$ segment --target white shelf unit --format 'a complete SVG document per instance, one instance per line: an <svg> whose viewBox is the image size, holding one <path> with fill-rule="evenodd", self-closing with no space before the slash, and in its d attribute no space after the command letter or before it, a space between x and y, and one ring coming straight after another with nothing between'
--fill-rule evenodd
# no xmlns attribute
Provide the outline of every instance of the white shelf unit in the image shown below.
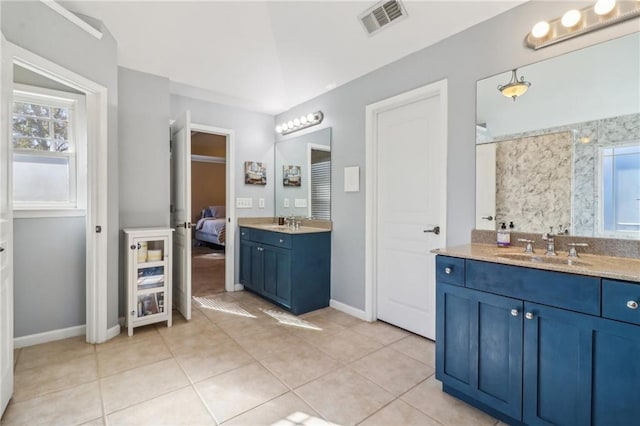
<svg viewBox="0 0 640 426"><path fill-rule="evenodd" d="M169 328L172 324L172 317L171 313L172 303L172 242L173 228L128 228L123 230L125 235L126 283L127 288L126 297L127 310L125 316L128 335L132 336L135 327L166 321Z"/></svg>

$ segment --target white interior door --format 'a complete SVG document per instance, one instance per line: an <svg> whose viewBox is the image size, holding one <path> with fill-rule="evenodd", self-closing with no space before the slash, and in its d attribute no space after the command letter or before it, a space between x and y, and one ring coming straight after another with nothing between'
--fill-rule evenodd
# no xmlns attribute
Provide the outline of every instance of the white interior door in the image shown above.
<svg viewBox="0 0 640 426"><path fill-rule="evenodd" d="M489 230L496 230L496 212L496 205L495 201L496 189L496 143L476 145L476 229Z"/></svg>
<svg viewBox="0 0 640 426"><path fill-rule="evenodd" d="M0 417L5 410L13 392L13 289L12 230L13 225L10 181L11 163L9 156L9 119L11 108L12 88L13 80L12 73L13 65L11 55L6 54L7 48L3 35L0 44L0 56L2 57L0 69L0 97L1 101L0 110L0 214Z"/></svg>
<svg viewBox="0 0 640 426"><path fill-rule="evenodd" d="M378 113L376 134L377 144L377 208L375 261L377 266L376 282L377 318L435 340L435 256L430 250L445 245L444 229L446 206L446 155L445 122L438 92L397 105ZM433 231L437 226L440 232L424 232Z"/></svg>
<svg viewBox="0 0 640 426"><path fill-rule="evenodd" d="M191 221L191 134L190 111L186 112L176 120L171 127L172 143L172 156L174 175L174 196L172 202L174 207L173 216L175 230L173 242L173 265L174 270L173 277L173 299L178 309L187 320L191 320L191 250L192 244Z"/></svg>

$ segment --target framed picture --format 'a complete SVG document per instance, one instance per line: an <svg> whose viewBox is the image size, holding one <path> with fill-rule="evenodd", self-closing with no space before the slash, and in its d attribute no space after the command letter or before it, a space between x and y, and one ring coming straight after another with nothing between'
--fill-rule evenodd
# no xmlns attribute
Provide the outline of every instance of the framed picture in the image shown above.
<svg viewBox="0 0 640 426"><path fill-rule="evenodd" d="M245 184L262 185L266 185L267 178L266 175L266 166L261 162L249 161L245 161Z"/></svg>
<svg viewBox="0 0 640 426"><path fill-rule="evenodd" d="M283 168L283 185L288 186L301 187L301 166L289 165L284 165Z"/></svg>

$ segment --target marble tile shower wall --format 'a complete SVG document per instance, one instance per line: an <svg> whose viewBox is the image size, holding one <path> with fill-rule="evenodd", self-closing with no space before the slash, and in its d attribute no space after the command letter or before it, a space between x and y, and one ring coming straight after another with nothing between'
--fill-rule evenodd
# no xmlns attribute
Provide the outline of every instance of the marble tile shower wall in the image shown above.
<svg viewBox="0 0 640 426"><path fill-rule="evenodd" d="M564 205L554 208L554 218L545 217L542 229L539 224L528 224L526 220L517 224L517 229L534 230L545 230L549 223L564 223L571 224L574 235L589 236L599 235L599 216L598 212L599 190L598 180L599 172L598 161L600 148L621 145L640 143L640 113L601 119L491 138L479 131L477 143L486 143L517 140L522 139L551 142L554 134L569 134L571 140L569 154L573 154L572 169L572 179L567 187L571 189L570 201L571 221L558 221L555 217L566 208ZM548 147L542 150L542 161L536 157L526 156L526 161L534 161L535 169L539 180L549 167L555 165L564 169L565 153L550 161L547 155L555 149ZM534 194L539 202L549 202L544 198L549 195L544 191L545 185L539 185L528 194ZM500 205L496 196L496 212L514 210L512 198L501 202L511 204L508 206ZM500 174L509 167L496 167L496 186L499 181L506 182ZM531 210L538 201L530 201L528 196L525 208ZM548 136L552 139L536 139L536 137ZM517 159L520 164L525 159ZM507 216L508 220L516 220ZM524 150L523 155L530 151ZM513 153L508 155L518 155Z"/></svg>
<svg viewBox="0 0 640 426"><path fill-rule="evenodd" d="M501 143L496 145L496 215L498 222L513 221L519 229L544 231L549 224L562 224L567 227L571 220L571 153L572 133L566 131L562 132L529 137L511 141L515 143Z"/></svg>

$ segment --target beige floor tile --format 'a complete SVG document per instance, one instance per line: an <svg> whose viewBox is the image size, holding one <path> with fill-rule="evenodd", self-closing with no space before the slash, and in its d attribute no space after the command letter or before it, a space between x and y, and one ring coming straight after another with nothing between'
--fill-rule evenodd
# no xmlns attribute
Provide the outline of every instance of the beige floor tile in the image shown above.
<svg viewBox="0 0 640 426"><path fill-rule="evenodd" d="M250 318L251 316L255 316L255 309L242 303L231 297L224 299L214 298L216 304L212 307L200 307L199 309L211 322L216 323L235 319L236 318Z"/></svg>
<svg viewBox="0 0 640 426"><path fill-rule="evenodd" d="M387 345L410 335L410 333L404 330L380 321L376 321L374 322L364 322L351 328L351 330L376 340L382 344Z"/></svg>
<svg viewBox="0 0 640 426"><path fill-rule="evenodd" d="M95 348L97 352L111 349L117 347L122 347L125 345L130 345L140 343L155 344L160 338L160 336L155 325L150 325L134 328L133 336L128 336L127 327L121 327L120 334L114 338L104 343L95 345Z"/></svg>
<svg viewBox="0 0 640 426"><path fill-rule="evenodd" d="M128 408L111 414L107 416L109 426L129 425L185 425L195 426L202 425L215 425L215 422L193 388L190 386Z"/></svg>
<svg viewBox="0 0 640 426"><path fill-rule="evenodd" d="M410 335L390 345L391 348L411 357L435 369L435 342L420 336Z"/></svg>
<svg viewBox="0 0 640 426"><path fill-rule="evenodd" d="M350 327L358 325L365 322L353 316L337 310L331 307L327 307L304 315L305 318L310 319L317 317L323 318L330 321L342 326L343 327Z"/></svg>
<svg viewBox="0 0 640 426"><path fill-rule="evenodd" d="M86 343L85 335L70 338L42 344L22 348L16 369L17 371L36 367L40 367L55 362L60 362L87 355L95 353L95 345Z"/></svg>
<svg viewBox="0 0 640 426"><path fill-rule="evenodd" d="M401 400L395 400L370 417L360 424L362 426L389 426L393 425L414 426L439 426L441 424Z"/></svg>
<svg viewBox="0 0 640 426"><path fill-rule="evenodd" d="M193 382L197 382L254 362L253 358L237 344L229 338L228 343L217 346L213 345L208 348L193 352L183 355L177 356L177 360Z"/></svg>
<svg viewBox="0 0 640 426"><path fill-rule="evenodd" d="M262 360L261 363L275 375L292 389L300 386L329 372L336 369L341 366L340 362L332 358L320 351L315 347L301 340L299 345L293 348L289 348Z"/></svg>
<svg viewBox="0 0 640 426"><path fill-rule="evenodd" d="M16 371L14 378L14 393L13 398L17 401L22 401L38 397L48 393L73 387L96 380L97 376L96 354L91 354L76 357L66 361L55 362L39 367L23 370Z"/></svg>
<svg viewBox="0 0 640 426"><path fill-rule="evenodd" d="M164 336L163 338L167 346L174 356L186 355L208 349L212 346L219 346L234 341L226 334L219 329L214 331L210 330L202 330L201 332L190 335L180 335Z"/></svg>
<svg viewBox="0 0 640 426"><path fill-rule="evenodd" d="M83 423L79 426L105 426L106 424L104 417L100 417L98 418L85 423Z"/></svg>
<svg viewBox="0 0 640 426"><path fill-rule="evenodd" d="M255 318L239 317L216 323L216 325L222 329L226 333L233 338L241 338L249 336L258 335L268 332L270 328L277 327L275 320L262 315Z"/></svg>
<svg viewBox="0 0 640 426"><path fill-rule="evenodd" d="M389 348L383 348L351 364L350 367L356 371L395 395L398 396L404 393L434 373L434 369L410 357Z"/></svg>
<svg viewBox="0 0 640 426"><path fill-rule="evenodd" d="M21 350L20 348L16 348L17 349L14 349L13 356L14 358L13 357L14 370L16 366L21 352Z"/></svg>
<svg viewBox="0 0 640 426"><path fill-rule="evenodd" d="M271 425L296 413L301 417L305 416L310 417L320 418L320 415L296 395L291 392L289 392L228 421L224 423L225 426L230 425L242 426L251 425L257 426L260 425Z"/></svg>
<svg viewBox="0 0 640 426"><path fill-rule="evenodd" d="M350 368L346 367L326 375L295 390L295 393L316 410L327 420L345 426L356 424L372 414L389 402L394 399L393 395L358 374Z"/></svg>
<svg viewBox="0 0 640 426"><path fill-rule="evenodd" d="M254 408L261 404L287 392L287 388L265 369L257 363L253 363L203 381L195 385L211 411L219 422L223 422L244 412Z"/></svg>
<svg viewBox="0 0 640 426"><path fill-rule="evenodd" d="M262 334L236 338L236 341L249 353L255 358L259 360L264 359L285 351L295 350L296 347L304 343L304 340L293 335L283 328L271 328Z"/></svg>
<svg viewBox="0 0 640 426"><path fill-rule="evenodd" d="M100 380L103 401L106 413L110 413L136 404L189 385L189 381L178 364L173 358L162 361L109 376Z"/></svg>
<svg viewBox="0 0 640 426"><path fill-rule="evenodd" d="M350 362L360 358L376 350L380 349L383 345L377 341L371 338L355 332L348 329L346 329L338 333L327 335L321 334L314 339L308 341L333 358L343 362Z"/></svg>
<svg viewBox="0 0 640 426"><path fill-rule="evenodd" d="M115 347L111 349L97 352L98 365L98 372L100 377L104 377L134 368L150 364L165 359L170 358L171 354L164 343L161 340L154 344L141 343L130 345L123 347Z"/></svg>
<svg viewBox="0 0 640 426"><path fill-rule="evenodd" d="M334 335L346 330L346 328L339 324L328 319L322 315L309 318L303 316L299 317L313 326L321 330L309 329L293 326L285 326L285 329L297 336L309 341L313 341L317 339L319 335L324 336Z"/></svg>
<svg viewBox="0 0 640 426"><path fill-rule="evenodd" d="M402 396L401 399L413 406L434 419L445 425L475 425L479 426L484 425L495 425L496 419L457 399L447 394L442 391L442 384L432 376Z"/></svg>
<svg viewBox="0 0 640 426"><path fill-rule="evenodd" d="M98 383L94 381L61 391L50 393L41 397L22 402L11 401L2 419L2 425L74 425L84 423L102 416L102 408Z"/></svg>

